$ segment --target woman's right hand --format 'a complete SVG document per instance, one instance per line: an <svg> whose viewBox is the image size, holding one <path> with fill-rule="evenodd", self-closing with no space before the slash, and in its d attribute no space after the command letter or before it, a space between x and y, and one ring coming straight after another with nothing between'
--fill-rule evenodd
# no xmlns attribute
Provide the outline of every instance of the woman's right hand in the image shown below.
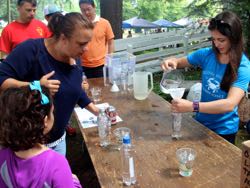
<svg viewBox="0 0 250 188"><path fill-rule="evenodd" d="M47 87L52 95L55 95L56 92L58 92L60 85L60 81L58 80L48 79L51 77L55 74L55 71L51 71L51 72L43 76L40 80L40 84L45 87Z"/></svg>
<svg viewBox="0 0 250 188"><path fill-rule="evenodd" d="M177 58L167 58L169 59L165 59L161 65L161 67L164 71L168 70L172 70L177 68L177 63L178 65Z"/></svg>

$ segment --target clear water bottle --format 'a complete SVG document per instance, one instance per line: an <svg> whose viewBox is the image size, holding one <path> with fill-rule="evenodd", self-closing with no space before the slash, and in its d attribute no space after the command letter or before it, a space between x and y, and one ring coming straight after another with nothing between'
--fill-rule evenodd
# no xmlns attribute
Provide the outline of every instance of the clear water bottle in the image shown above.
<svg viewBox="0 0 250 188"><path fill-rule="evenodd" d="M131 141L129 133L128 133L124 135L123 140L123 145L121 149L122 161L122 175L123 183L128 186L129 186L136 183L135 169L134 164L134 149L132 145L131 146Z"/></svg>
<svg viewBox="0 0 250 188"><path fill-rule="evenodd" d="M98 130L100 141L100 146L105 147L109 145L110 143L110 137L111 127L111 123L107 115L106 114L104 109L100 109L100 110L99 114L97 118Z"/></svg>
<svg viewBox="0 0 250 188"><path fill-rule="evenodd" d="M82 87L85 91L89 89L89 85L87 79L87 77L83 71L82 73Z"/></svg>
<svg viewBox="0 0 250 188"><path fill-rule="evenodd" d="M82 74L82 81L87 81L87 77L83 71Z"/></svg>

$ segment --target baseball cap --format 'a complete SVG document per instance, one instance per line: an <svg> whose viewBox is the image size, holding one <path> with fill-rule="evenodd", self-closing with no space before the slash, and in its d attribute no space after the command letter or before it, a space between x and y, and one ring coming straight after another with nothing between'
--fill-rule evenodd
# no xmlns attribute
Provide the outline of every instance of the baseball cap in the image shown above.
<svg viewBox="0 0 250 188"><path fill-rule="evenodd" d="M89 4L93 6L94 8L95 6L95 1L93 0L79 0L79 5L84 4Z"/></svg>
<svg viewBox="0 0 250 188"><path fill-rule="evenodd" d="M54 13L61 12L63 11L56 5L54 4L50 4L44 7L44 16L46 16Z"/></svg>

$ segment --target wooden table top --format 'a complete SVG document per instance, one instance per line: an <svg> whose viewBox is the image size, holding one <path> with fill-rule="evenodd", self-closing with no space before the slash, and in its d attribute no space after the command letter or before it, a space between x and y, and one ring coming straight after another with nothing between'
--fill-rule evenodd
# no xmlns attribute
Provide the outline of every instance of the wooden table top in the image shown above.
<svg viewBox="0 0 250 188"><path fill-rule="evenodd" d="M190 114L183 114L182 125L182 138L178 140L171 139L172 121L169 103L159 96L152 92L146 100L140 101L134 99L132 95L126 95L119 93L110 93L110 86L104 88L102 79L93 79L89 81L90 87L97 86L103 87L102 95L102 102L107 102L115 107L119 115L124 120L111 127L112 131L118 127L129 127L132 131L132 142L135 146L135 171L137 178L137 184L130 187L163 188L224 188L235 188L240 187L241 150L231 144L190 117ZM87 148L95 169L101 187L106 188L114 188L123 187L121 169L121 155L119 151L111 148L100 148L97 127L84 129L80 126ZM182 147L191 147L195 149L197 153L193 169L193 173L191 177L181 177L178 173L178 164L175 153L177 149ZM112 134L112 141L116 140Z"/></svg>

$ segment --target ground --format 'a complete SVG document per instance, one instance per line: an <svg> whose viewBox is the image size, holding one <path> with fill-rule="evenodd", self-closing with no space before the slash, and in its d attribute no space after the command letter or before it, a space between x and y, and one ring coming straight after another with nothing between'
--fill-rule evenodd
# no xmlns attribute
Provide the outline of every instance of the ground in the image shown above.
<svg viewBox="0 0 250 188"><path fill-rule="evenodd" d="M66 143L67 141L67 158L71 167L72 173L76 174L80 181L82 186L85 188L100 188L97 178L96 174L89 156L87 149L82 146L84 146L83 142L83 138L80 131L78 127L75 123L72 123L75 128L77 129L77 133L76 136L72 137L67 136Z"/></svg>

